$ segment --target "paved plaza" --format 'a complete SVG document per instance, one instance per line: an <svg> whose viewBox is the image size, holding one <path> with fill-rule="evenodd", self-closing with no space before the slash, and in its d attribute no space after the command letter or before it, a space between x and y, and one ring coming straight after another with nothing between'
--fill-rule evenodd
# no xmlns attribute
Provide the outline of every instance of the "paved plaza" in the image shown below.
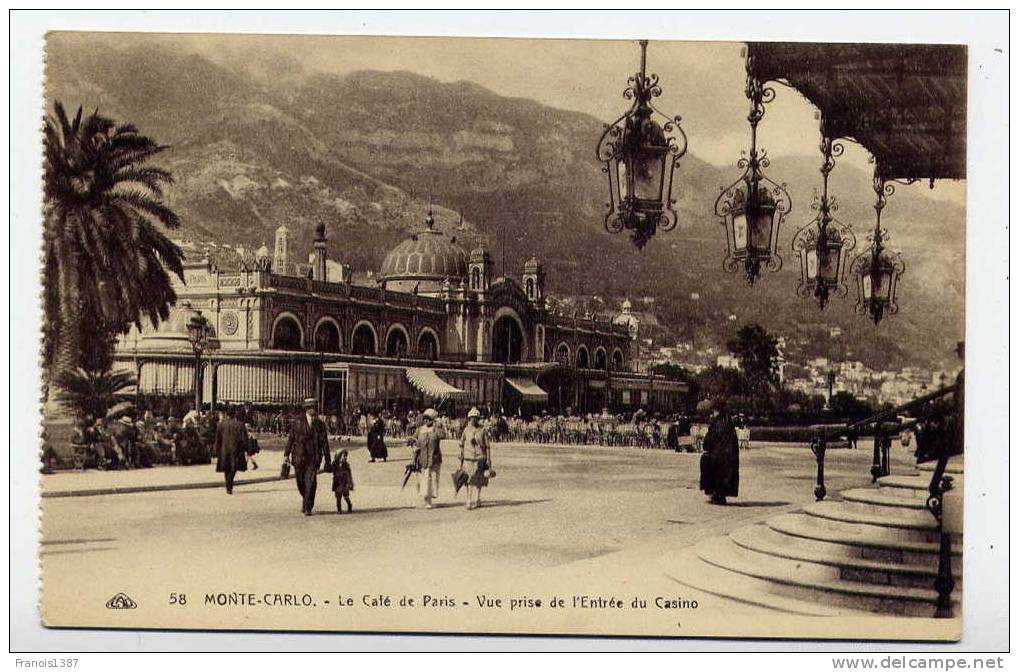
<svg viewBox="0 0 1019 672"><path fill-rule="evenodd" d="M698 600L705 614L724 600L683 587L665 576L660 565L667 554L733 529L813 502L814 459L806 447L757 446L742 453L740 497L724 507L711 506L697 488L699 454L627 448L497 444L493 453L497 474L476 512L463 509L463 493L454 498L448 473L455 467L456 443L448 442L438 505L434 510L418 509L414 476L404 490L399 486L411 451L402 445L391 448L389 462L369 464L366 449L352 450L355 514L337 514L327 475L320 476L315 517L302 517L294 479L240 485L230 497L220 488L162 490L109 495L43 498L41 556L47 605L108 600L114 587L140 601L167 602L172 586L200 601L206 594L272 590L287 594L349 595L361 601L363 593L451 595L466 602L477 593L509 595L554 590L582 594L587 586L628 595L666 595ZM59 492L61 478L100 485L131 478L166 485L172 473L180 482L216 482L213 465L198 467L168 467L130 472L46 475L45 490ZM830 451L826 471L829 492L869 483L870 449L862 441L859 450ZM279 468L280 452L267 450L259 455L259 474L270 475ZM895 447L893 469L907 470L906 452ZM732 603L724 608L752 612L756 608ZM59 622L59 606L48 617Z"/></svg>

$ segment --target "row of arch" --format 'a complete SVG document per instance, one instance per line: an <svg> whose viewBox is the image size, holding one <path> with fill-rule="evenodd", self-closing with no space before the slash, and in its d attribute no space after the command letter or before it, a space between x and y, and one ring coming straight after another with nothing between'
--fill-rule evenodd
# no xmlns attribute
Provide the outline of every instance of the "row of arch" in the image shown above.
<svg viewBox="0 0 1019 672"><path fill-rule="evenodd" d="M601 346L595 348L593 360L587 346L583 344L577 346L575 358L570 347L566 342L559 342L554 351L554 359L567 365L572 364L581 369L589 369L608 370L610 361L613 370L623 369L624 361L623 351L619 348L614 349L610 359L607 350Z"/></svg>
<svg viewBox="0 0 1019 672"><path fill-rule="evenodd" d="M397 357L415 356L427 359L436 359L440 356L439 336L430 326L419 329L414 352L410 348L411 338L407 328L398 322L390 325L381 341L374 325L366 320L361 320L354 325L349 338L349 353L356 355L383 355ZM344 341L340 325L334 318L326 316L319 319L313 330L310 345L306 339L304 329L300 321L293 313L283 312L276 317L271 328L270 348L278 350L303 350L310 349L317 352L337 353L344 352Z"/></svg>

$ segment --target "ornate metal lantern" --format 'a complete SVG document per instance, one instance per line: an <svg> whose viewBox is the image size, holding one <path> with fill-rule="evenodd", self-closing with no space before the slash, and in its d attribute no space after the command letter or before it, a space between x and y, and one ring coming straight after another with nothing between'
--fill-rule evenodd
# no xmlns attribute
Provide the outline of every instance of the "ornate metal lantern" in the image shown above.
<svg viewBox="0 0 1019 672"><path fill-rule="evenodd" d="M779 233L783 217L792 210L791 198L785 188L764 175L763 171L770 163L764 150L757 150L757 127L764 114L764 104L774 99L776 92L751 74L750 58L748 54L746 95L752 104L747 118L751 129L749 153L745 152L736 165L744 171L735 183L723 189L715 203L715 211L726 231L727 255L723 263L724 270L733 274L742 269L749 284L753 285L760 275L762 267L776 273L782 266L782 260L778 253Z"/></svg>
<svg viewBox="0 0 1019 672"><path fill-rule="evenodd" d="M889 196L894 193L894 185L886 181L878 167L874 175L874 188L877 198L874 206L876 213L876 222L874 232L869 236L870 246L853 261L851 271L856 280L858 295L856 312L869 315L876 326L886 314L893 315L898 312L896 293L899 279L905 270L905 264L898 253L885 248L884 244L888 237L887 231L881 228L881 214Z"/></svg>
<svg viewBox="0 0 1019 672"><path fill-rule="evenodd" d="M843 297L849 293L845 283L846 257L856 246L856 237L849 226L835 219L831 213L837 209L837 202L828 192L829 175L834 166L834 158L844 154L844 145L834 141L822 130L821 152L824 159L820 169L822 176L822 191L811 207L819 212L813 220L798 231L793 238L793 249L799 254L801 265L801 280L797 290L798 295L804 298L813 297L821 310L825 308L831 295Z"/></svg>
<svg viewBox="0 0 1019 672"><path fill-rule="evenodd" d="M680 125L680 116L668 117L650 105L652 98L660 96L662 91L656 74L646 74L646 59L647 39L639 42L641 51L640 71L628 79L628 85L623 94L624 98L635 100L630 109L606 128L598 144L597 156L608 176L610 196L604 227L611 233L618 233L625 229L629 230L634 244L641 249L658 230L669 231L677 225L677 214L673 208L672 187L673 174L687 148L686 136ZM655 120L655 114L663 118L664 124Z"/></svg>

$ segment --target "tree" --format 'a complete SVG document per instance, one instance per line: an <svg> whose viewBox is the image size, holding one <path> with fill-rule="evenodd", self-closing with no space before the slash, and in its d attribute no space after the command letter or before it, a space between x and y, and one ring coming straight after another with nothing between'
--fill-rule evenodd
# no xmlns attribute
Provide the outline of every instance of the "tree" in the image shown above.
<svg viewBox="0 0 1019 672"><path fill-rule="evenodd" d="M60 102L54 103L54 114L45 118L44 155L44 369L46 383L57 382L81 366L107 360L112 336L147 318L155 325L167 316L176 299L169 272L183 279L182 252L161 230L179 227L179 218L163 201L163 188L173 182L169 171L144 164L167 148L140 134L132 124L118 124L95 111L83 119L81 107L70 121Z"/></svg>
<svg viewBox="0 0 1019 672"><path fill-rule="evenodd" d="M738 330L735 337L728 342L727 346L731 353L737 357L751 387L756 391L762 391L778 385L778 340L757 324L746 324Z"/></svg>
<svg viewBox="0 0 1019 672"><path fill-rule="evenodd" d="M116 395L137 382L133 373L124 371L112 372L108 370L94 371L87 371L82 368L71 371L61 372L55 382L58 389L58 398L79 417L91 416L95 418L103 418L116 401Z"/></svg>

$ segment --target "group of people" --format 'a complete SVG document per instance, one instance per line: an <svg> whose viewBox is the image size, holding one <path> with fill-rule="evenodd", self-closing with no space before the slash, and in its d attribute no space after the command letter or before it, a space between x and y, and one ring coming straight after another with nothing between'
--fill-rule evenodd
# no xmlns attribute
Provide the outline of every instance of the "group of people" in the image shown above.
<svg viewBox="0 0 1019 672"><path fill-rule="evenodd" d="M304 404L304 414L292 421L284 451L284 474L293 468L296 487L301 498L301 512L308 517L313 514L317 490L317 480L320 472L331 473L337 511L341 514L345 503L348 512L352 512L351 493L355 487L347 450L341 450L333 457L329 448L329 429L326 422L319 416L317 399L307 399ZM449 436L445 427L439 424L440 416L436 410L430 408L412 418L415 428L407 443L414 449L413 459L407 468L407 479L415 473L422 508L431 509L438 492L443 460L441 442ZM466 508L472 510L481 506L481 491L494 475L491 462L491 450L487 427L483 424L480 411L474 407L467 415L467 424L460 437L459 465L454 475L454 488L467 487ZM368 447L371 461L385 460L387 456L381 430L370 430ZM230 454L236 455L242 442L234 439L234 432L241 432L243 425L231 423L224 436L224 442L234 446L225 453L229 465ZM232 486L232 478L228 475L228 493Z"/></svg>
<svg viewBox="0 0 1019 672"><path fill-rule="evenodd" d="M83 417L71 439L71 463L75 469L93 468L101 470L145 468L161 464L208 464L211 460L217 419L214 414L190 412L182 417L156 415L151 411L144 411L136 421L132 410L126 410L108 417L97 418L90 416ZM51 471L61 462L55 451L44 447L44 468Z"/></svg>

